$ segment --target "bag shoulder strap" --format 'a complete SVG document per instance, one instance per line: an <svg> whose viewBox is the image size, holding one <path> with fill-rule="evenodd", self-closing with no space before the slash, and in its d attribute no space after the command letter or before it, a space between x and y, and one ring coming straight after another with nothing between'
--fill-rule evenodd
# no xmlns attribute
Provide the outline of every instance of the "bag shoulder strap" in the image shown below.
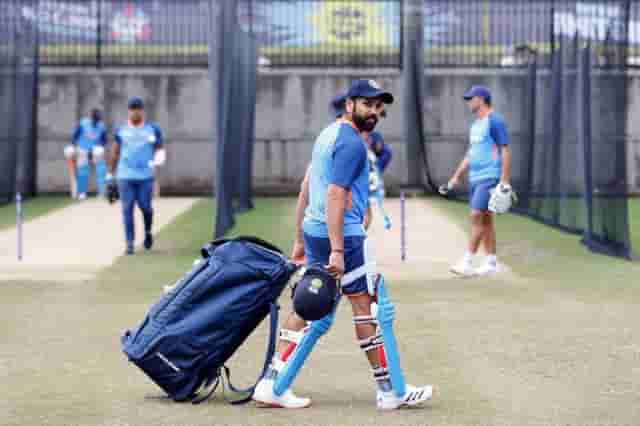
<svg viewBox="0 0 640 426"><path fill-rule="evenodd" d="M236 388L231 382L230 377L231 375L230 370L226 365L214 371L207 383L211 385L204 395L199 395L191 401L194 404L199 404L209 399L216 389L219 381L222 387L223 396L226 401L233 405L237 405L246 403L250 401L253 395L254 390L259 381L264 377L275 353L278 327L279 307L278 303L272 302L270 305L270 315L269 339L262 370L253 386L243 389ZM228 398L225 391L227 386L232 395Z"/></svg>
<svg viewBox="0 0 640 426"><path fill-rule="evenodd" d="M280 254L283 254L282 250L270 243L260 238L253 236L239 236L231 238L223 238L217 239L209 243L202 247L201 252L202 256L206 258L210 257L212 252L219 246L225 243L233 241L243 241L252 243L263 247L269 250L274 251Z"/></svg>

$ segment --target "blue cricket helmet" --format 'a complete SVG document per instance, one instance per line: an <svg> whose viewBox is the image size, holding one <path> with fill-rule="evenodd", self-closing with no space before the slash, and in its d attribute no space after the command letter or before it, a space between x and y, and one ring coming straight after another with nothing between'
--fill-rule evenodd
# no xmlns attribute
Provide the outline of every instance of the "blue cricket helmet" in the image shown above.
<svg viewBox="0 0 640 426"><path fill-rule="evenodd" d="M319 265L310 265L305 271L301 279L296 285L293 292L293 308L297 315L307 321L315 321L324 317L332 312L338 300L340 290L338 280L331 276L325 267Z"/></svg>

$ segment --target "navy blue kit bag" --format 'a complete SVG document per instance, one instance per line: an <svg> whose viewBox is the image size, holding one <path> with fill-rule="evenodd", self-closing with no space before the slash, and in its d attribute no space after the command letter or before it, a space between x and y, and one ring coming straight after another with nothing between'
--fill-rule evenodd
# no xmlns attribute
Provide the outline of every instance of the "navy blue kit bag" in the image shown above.
<svg viewBox="0 0 640 426"><path fill-rule="evenodd" d="M230 384L226 362L265 318L270 314L270 336L263 369L258 379L262 377L274 353L278 320L277 300L297 267L276 247L255 237L239 237L231 239L216 240L201 249L202 258L193 267L173 288L152 306L143 321L137 328L126 331L122 337L122 349L130 361L138 367L173 400L199 403L209 398L220 382L225 390L225 381L234 398L228 401L232 403L242 403L250 400L254 387L238 390Z"/></svg>

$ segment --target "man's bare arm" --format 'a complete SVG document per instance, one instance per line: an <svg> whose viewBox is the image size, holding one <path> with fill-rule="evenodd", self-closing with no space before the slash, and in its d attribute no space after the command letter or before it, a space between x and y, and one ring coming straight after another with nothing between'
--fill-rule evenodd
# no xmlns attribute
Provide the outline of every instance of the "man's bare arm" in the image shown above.
<svg viewBox="0 0 640 426"><path fill-rule="evenodd" d="M457 183L463 174L468 170L470 162L469 161L468 156L465 156L465 157L461 162L458 167L451 180L456 182Z"/></svg>
<svg viewBox="0 0 640 426"><path fill-rule="evenodd" d="M346 207L347 197L347 190L339 185L330 184L327 193L327 223L331 249L328 268L329 272L338 279L342 277L345 271L344 254L344 215Z"/></svg>
<svg viewBox="0 0 640 426"><path fill-rule="evenodd" d="M339 279L343 276L345 270L344 257L344 216L347 198L347 190L340 186L334 184L330 184L327 193L327 223L329 236L331 247L328 269L331 274Z"/></svg>
<svg viewBox="0 0 640 426"><path fill-rule="evenodd" d="M309 167L301 184L300 191L298 198L296 209L295 237L295 242L303 244L302 222L303 223L305 211L309 201L309 187L310 171L310 167Z"/></svg>
<svg viewBox="0 0 640 426"><path fill-rule="evenodd" d="M369 205L365 213L363 224L366 232L369 228L371 224L372 220L372 214L373 214L371 205Z"/></svg>
<svg viewBox="0 0 640 426"><path fill-rule="evenodd" d="M109 160L109 170L111 174L115 174L119 159L120 155L120 145L117 143L113 143L112 146L110 155Z"/></svg>
<svg viewBox="0 0 640 426"><path fill-rule="evenodd" d="M305 211L309 201L309 190L310 168L309 167L301 184L296 207L295 232L295 235L291 258L294 263L301 264L305 263L305 256L304 241L302 227Z"/></svg>
<svg viewBox="0 0 640 426"><path fill-rule="evenodd" d="M332 251L344 252L344 217L347 195L347 190L335 184L330 184L327 193L327 221L329 237Z"/></svg>
<svg viewBox="0 0 640 426"><path fill-rule="evenodd" d="M502 167L501 182L505 183L509 183L510 181L511 154L510 149L508 145L502 145L501 148L502 163Z"/></svg>

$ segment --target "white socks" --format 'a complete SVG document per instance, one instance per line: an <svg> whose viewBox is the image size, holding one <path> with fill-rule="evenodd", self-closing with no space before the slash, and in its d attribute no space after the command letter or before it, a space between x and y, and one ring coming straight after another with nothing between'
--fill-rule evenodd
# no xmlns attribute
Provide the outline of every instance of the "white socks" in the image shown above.
<svg viewBox="0 0 640 426"><path fill-rule="evenodd" d="M466 264L471 265L474 257L474 254L469 251L466 251L463 257L463 262ZM485 259L486 259L486 263L492 266L496 266L497 264L497 257L494 253L493 255L487 255Z"/></svg>

